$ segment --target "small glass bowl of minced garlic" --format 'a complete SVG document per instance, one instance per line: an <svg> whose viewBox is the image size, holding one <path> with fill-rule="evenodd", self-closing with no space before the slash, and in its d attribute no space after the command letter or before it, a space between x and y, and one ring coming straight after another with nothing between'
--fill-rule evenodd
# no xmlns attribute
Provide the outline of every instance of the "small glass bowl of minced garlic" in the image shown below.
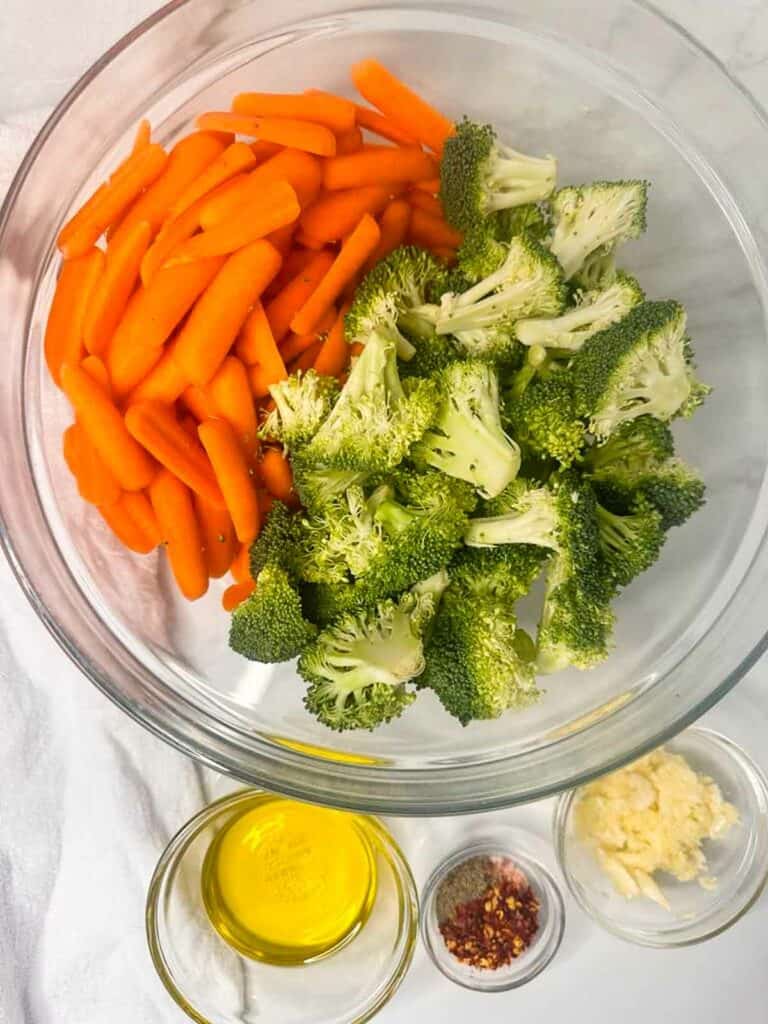
<svg viewBox="0 0 768 1024"><path fill-rule="evenodd" d="M768 781L748 755L727 738L709 730L693 727L659 748L620 769L563 795L555 809L554 836L557 857L569 888L579 905L600 925L620 938L643 945L661 948L683 946L709 939L734 924L755 902L768 880Z"/></svg>

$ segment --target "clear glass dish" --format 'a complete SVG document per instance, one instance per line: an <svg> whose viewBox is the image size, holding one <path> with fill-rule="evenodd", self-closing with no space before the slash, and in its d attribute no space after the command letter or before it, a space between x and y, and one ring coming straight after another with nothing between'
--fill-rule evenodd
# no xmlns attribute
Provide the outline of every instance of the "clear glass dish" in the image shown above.
<svg viewBox="0 0 768 1024"><path fill-rule="evenodd" d="M0 310L3 326L0 421L4 444L0 494L5 548L26 594L59 643L98 687L156 734L217 769L293 796L397 814L435 814L484 810L535 799L581 782L661 742L700 715L740 679L766 646L762 598L768 578L765 485L768 444L768 358L765 323L767 227L763 183L753 169L768 164L768 129L764 113L697 43L647 5L631 0L589 0L574 6L555 0L492 0L485 4L407 2L384 7L362 0L350 10L335 0L290 0L274 6L250 0L176 0L131 33L87 73L54 113L31 149L6 200L0 220ZM60 437L71 415L44 372L41 339L58 265L54 242L58 226L125 151L139 117L150 117L158 139L168 143L189 127L197 111L222 107L239 88L300 89L318 85L348 93L347 67L370 53L397 69L448 113L494 121L509 141L530 152L556 152L563 182L593 178L643 176L653 181L648 233L621 256L652 296L674 296L688 305L701 376L717 389L696 421L676 426L680 453L699 465L709 485L709 505L672 538L659 563L619 600L616 652L606 664L588 675L565 673L545 680L544 700L524 712L463 729L425 692L402 720L372 734L331 734L305 714L293 666L253 667L228 652L217 588L193 607L175 597L154 555L142 560L119 550L94 512L79 503L61 457Z"/></svg>
<svg viewBox="0 0 768 1024"><path fill-rule="evenodd" d="M573 809L581 794L579 789L561 795L554 814L554 843L558 862L570 890L580 907L605 929L632 943L659 948L686 946L712 938L736 923L758 900L768 880L768 780L747 754L724 736L710 730L695 728L687 730L664 745L670 752L681 754L696 771L709 777L717 783L723 795L739 811L739 822L716 840L704 842L709 874L717 880L714 888L704 888L695 881L680 882L670 875L656 878L670 904L670 911L645 898L629 900L617 892L599 865L592 850L574 833Z"/></svg>

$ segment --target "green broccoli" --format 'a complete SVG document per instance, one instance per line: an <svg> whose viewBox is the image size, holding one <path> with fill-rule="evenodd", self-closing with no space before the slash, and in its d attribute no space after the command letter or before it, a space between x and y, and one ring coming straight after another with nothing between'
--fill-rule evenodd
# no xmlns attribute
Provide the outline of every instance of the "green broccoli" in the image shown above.
<svg viewBox="0 0 768 1024"><path fill-rule="evenodd" d="M425 666L423 636L435 612L436 596L431 590L421 594L408 593L397 602L389 600L382 602L373 609L345 615L320 633L311 645L304 650L298 664L298 671L309 684L304 702L306 707L323 724L334 730L372 729L399 716L415 698L415 692L407 690L405 684L421 674Z"/></svg>
<svg viewBox="0 0 768 1024"><path fill-rule="evenodd" d="M471 587L478 596L493 595L512 604L529 592L542 570L551 553L547 548L530 544L504 544L493 547L464 547L457 552L449 568L451 580L459 586Z"/></svg>
<svg viewBox="0 0 768 1024"><path fill-rule="evenodd" d="M550 252L528 237L521 235L513 237L508 244L486 241L487 267L496 267L470 288L460 293L448 293L443 296L436 324L438 334L454 334L461 342L463 333L472 332L467 341L468 347L477 348L479 332L488 332L491 338L514 336L513 325L520 319L533 316L556 316L562 311L566 293L560 266Z"/></svg>
<svg viewBox="0 0 768 1024"><path fill-rule="evenodd" d="M414 338L414 354L412 358L400 365L400 375L402 380L414 377L422 378L429 377L451 364L463 358L465 353L462 347L453 337L446 335L439 335L433 330L432 335Z"/></svg>
<svg viewBox="0 0 768 1024"><path fill-rule="evenodd" d="M552 200L554 231L551 249L562 265L567 281L583 267L589 256L597 251L604 256L625 240L639 237L645 231L648 182L639 180L608 182L604 181L578 186L568 186L557 191Z"/></svg>
<svg viewBox="0 0 768 1024"><path fill-rule="evenodd" d="M518 396L514 388L505 395L503 411L505 417L504 424L516 441L533 454L544 459L553 458L563 466L570 466L579 456L586 442L586 433L584 423L575 413L573 383L569 371L563 368L533 378Z"/></svg>
<svg viewBox="0 0 768 1024"><path fill-rule="evenodd" d="M630 511L625 515L614 513L597 503L597 516L600 546L608 572L617 585L625 586L647 569L657 560L665 539L661 514L648 502L639 497L633 503Z"/></svg>
<svg viewBox="0 0 768 1024"><path fill-rule="evenodd" d="M420 470L404 462L392 472L388 478L393 488L393 493L388 496L393 497L395 493L407 505L413 506L418 509L437 509L444 506L451 506L464 513L468 514L474 511L478 502L478 496L473 486L469 483L430 468Z"/></svg>
<svg viewBox="0 0 768 1024"><path fill-rule="evenodd" d="M635 279L620 271L611 285L602 291L579 293L577 305L565 311L559 318L534 318L518 321L515 327L515 337L526 346L537 345L570 353L579 350L588 339L599 331L620 320L635 306L644 300L644 293Z"/></svg>
<svg viewBox="0 0 768 1024"><path fill-rule="evenodd" d="M572 278L569 283L574 292L593 291L603 291L614 283L619 272L616 265L615 255L612 249L607 250L601 247L589 255L581 268Z"/></svg>
<svg viewBox="0 0 768 1024"><path fill-rule="evenodd" d="M353 576L361 576L384 547L383 531L375 518L374 512L361 486L353 485L341 495L333 498L304 517L303 558L300 575L305 581L335 583L348 581L350 572Z"/></svg>
<svg viewBox="0 0 768 1024"><path fill-rule="evenodd" d="M517 445L506 436L501 425L499 406L498 378L493 368L486 363L470 360L453 364L436 376L437 388L443 398L431 427L412 450L414 460L440 470L450 476L467 481L488 497L493 497L516 477L520 464L520 451Z"/></svg>
<svg viewBox="0 0 768 1024"><path fill-rule="evenodd" d="M407 454L410 447L424 432L434 417L439 398L435 384L430 380L407 380L404 387L398 375L394 342L391 337L375 330L369 337L364 349L351 371L338 400L311 442L302 452L302 464L362 472L384 472L400 463Z"/></svg>
<svg viewBox="0 0 768 1024"><path fill-rule="evenodd" d="M589 419L590 430L599 438L607 437L623 423L647 414L666 422L676 415L691 416L710 390L696 379L689 361L689 349L685 338L686 312L679 303L669 300L660 302L644 302L632 309L624 319L592 336L573 357L572 368L577 414Z"/></svg>
<svg viewBox="0 0 768 1024"><path fill-rule="evenodd" d="M260 437L280 441L290 452L299 449L310 441L325 420L337 399L339 392L338 382L333 377L321 376L311 369L303 373L299 371L268 388L276 406L266 418L260 430Z"/></svg>
<svg viewBox="0 0 768 1024"><path fill-rule="evenodd" d="M344 493L350 487L365 484L368 475L360 471L307 466L301 458L293 457L292 462L295 489L303 505L309 509L320 509L328 502Z"/></svg>
<svg viewBox="0 0 768 1024"><path fill-rule="evenodd" d="M615 472L640 473L674 456L674 442L672 433L668 425L653 416L644 415L623 423L602 443L589 449L583 460L583 469L594 479L601 479L605 475L611 475Z"/></svg>
<svg viewBox="0 0 768 1024"><path fill-rule="evenodd" d="M256 588L249 598L236 607L231 618L229 644L233 651L251 660L268 663L280 662L289 660L299 654L313 639L317 628L305 619L300 596L287 572L279 566L268 564L259 574Z"/></svg>
<svg viewBox="0 0 768 1024"><path fill-rule="evenodd" d="M495 130L489 125L481 125L465 119L457 127L457 132L446 140L440 167L441 188L440 195L447 220L457 229L465 231L496 211L538 201L550 195L555 187L557 164L553 157L539 158L529 157L497 142Z"/></svg>
<svg viewBox="0 0 768 1024"><path fill-rule="evenodd" d="M284 503L275 500L260 533L249 549L249 566L252 579L257 579L264 568L268 566L278 567L286 570L292 577L300 576L303 559L303 531L301 514L290 511Z"/></svg>
<svg viewBox="0 0 768 1024"><path fill-rule="evenodd" d="M625 466L617 465L596 471L591 477L599 500L612 511L627 515L636 499L641 498L660 514L663 529L667 530L674 526L680 526L705 503L705 484L697 471L678 458L669 458L662 461L643 466L638 464L633 467L631 461Z"/></svg>
<svg viewBox="0 0 768 1024"><path fill-rule="evenodd" d="M372 332L377 331L394 340L399 358L406 360L412 359L416 350L406 334L428 339L433 335L436 310L431 304L447 287L447 270L425 250L413 247L403 247L396 250L372 269L355 292L355 297L345 321L346 335L349 340L365 343Z"/></svg>
<svg viewBox="0 0 768 1024"><path fill-rule="evenodd" d="M551 560L547 576L547 588L537 636L537 669L546 675L571 667L583 670L593 668L609 655L614 621L610 603L615 591L615 586L602 559L598 557L593 559L575 575L561 555L557 554Z"/></svg>
<svg viewBox="0 0 768 1024"><path fill-rule="evenodd" d="M510 208L500 211L486 221L489 225L495 237L499 240L509 242L514 236L524 234L544 245L551 232L551 212L547 202L538 202Z"/></svg>

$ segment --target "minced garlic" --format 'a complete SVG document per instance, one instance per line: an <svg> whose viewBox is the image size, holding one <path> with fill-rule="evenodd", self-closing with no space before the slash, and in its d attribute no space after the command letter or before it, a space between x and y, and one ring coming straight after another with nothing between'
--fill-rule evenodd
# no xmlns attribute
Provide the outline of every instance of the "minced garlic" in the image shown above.
<svg viewBox="0 0 768 1024"><path fill-rule="evenodd" d="M737 808L725 801L717 784L706 776L697 774L681 755L670 753L661 748L622 769L588 784L573 810L577 835L594 845L598 861L618 892L630 899L642 894L669 910L669 902L652 876L657 871L668 872L680 881L698 880L704 888L712 889L717 881L706 874L707 863L701 844L704 839L718 839L739 820Z"/></svg>

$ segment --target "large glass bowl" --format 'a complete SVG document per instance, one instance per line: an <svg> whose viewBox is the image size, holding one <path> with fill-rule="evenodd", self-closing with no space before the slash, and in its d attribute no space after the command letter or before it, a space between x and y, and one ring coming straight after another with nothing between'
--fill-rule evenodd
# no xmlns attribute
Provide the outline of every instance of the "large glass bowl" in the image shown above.
<svg viewBox="0 0 768 1024"><path fill-rule="evenodd" d="M382 6L364 0L347 9L336 0L176 0L125 38L89 71L55 111L28 155L3 207L0 231L2 501L6 550L27 596L59 642L92 681L135 718L186 753L244 780L312 800L399 814L435 814L483 810L541 797L631 759L696 718L740 679L765 647L768 383L765 312L768 239L763 168L768 166L768 129L763 112L697 43L646 4L628 1L490 0L482 5L416 2ZM562 181L643 176L653 180L647 235L621 254L653 297L675 296L687 305L701 375L716 391L696 420L676 426L680 453L701 467L709 488L709 505L672 536L660 562L619 599L616 652L598 671L549 677L542 702L527 711L462 729L426 692L402 720L373 734L333 734L316 724L301 708L302 686L292 666L255 667L229 653L217 588L194 606L176 598L156 555L143 559L121 552L96 514L78 501L61 456L60 439L71 413L44 373L41 338L57 270L54 240L61 222L125 152L139 117L150 117L158 139L167 143L189 128L197 111L222 108L239 89L298 90L316 85L347 92L349 63L376 54L452 115L494 121L510 143L532 153L556 152Z"/></svg>

